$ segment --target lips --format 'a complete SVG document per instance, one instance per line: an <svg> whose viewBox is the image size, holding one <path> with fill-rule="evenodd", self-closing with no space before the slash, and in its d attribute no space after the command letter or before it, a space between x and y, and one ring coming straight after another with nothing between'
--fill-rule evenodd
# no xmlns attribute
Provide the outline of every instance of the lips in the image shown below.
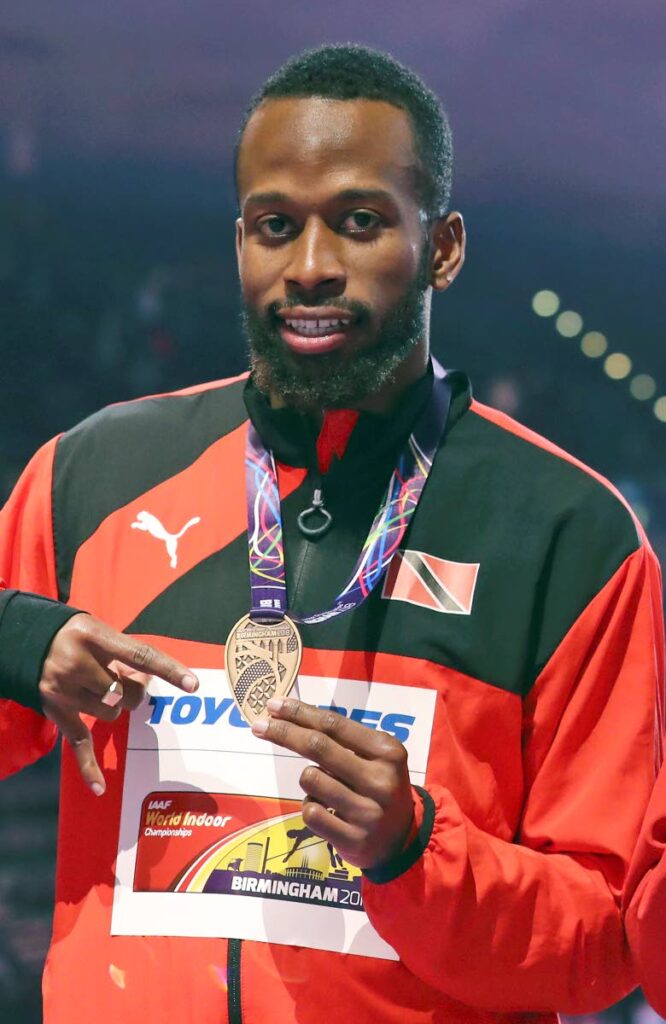
<svg viewBox="0 0 666 1024"><path fill-rule="evenodd" d="M344 345L347 341L354 324L354 317L341 311L331 310L318 310L316 316L312 311L294 310L287 316L284 312L279 315L283 323L279 331L286 345L297 354L314 355L332 351Z"/></svg>

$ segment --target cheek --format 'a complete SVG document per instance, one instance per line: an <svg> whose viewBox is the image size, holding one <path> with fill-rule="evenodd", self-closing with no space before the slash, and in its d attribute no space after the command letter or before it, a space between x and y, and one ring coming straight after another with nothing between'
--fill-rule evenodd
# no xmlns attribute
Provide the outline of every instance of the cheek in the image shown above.
<svg viewBox="0 0 666 1024"><path fill-rule="evenodd" d="M413 282L419 270L421 253L420 243L410 244L403 239L375 245L371 244L356 252L350 264L350 274L349 279L350 291L356 290L354 284L366 292L372 304L378 308L392 305Z"/></svg>
<svg viewBox="0 0 666 1024"><path fill-rule="evenodd" d="M275 258L275 251L263 249L260 251L250 245L246 245L241 252L239 260L239 274L242 293L246 300L257 302L269 295L267 301L280 296L272 294L281 281L281 272L280 261Z"/></svg>

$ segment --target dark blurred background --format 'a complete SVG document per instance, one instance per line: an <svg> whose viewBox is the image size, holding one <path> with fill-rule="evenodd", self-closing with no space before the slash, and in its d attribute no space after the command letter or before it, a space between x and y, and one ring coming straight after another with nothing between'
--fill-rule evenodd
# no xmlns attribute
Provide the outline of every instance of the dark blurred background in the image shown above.
<svg viewBox="0 0 666 1024"><path fill-rule="evenodd" d="M320 42L357 41L386 49L418 71L441 96L452 120L456 149L454 204L465 213L470 239L467 265L455 288L435 305L434 348L443 363L469 371L478 397L507 411L603 472L631 499L663 560L666 549L666 348L663 342L665 309L666 148L662 131L666 109L666 8L662 0L562 0L555 4L525 0L412 0L408 3L341 0L327 7L299 0L238 2L117 0L114 4L5 0L0 24L0 500L5 498L25 462L39 444L104 404L238 372L245 367L233 250L234 201L230 163L237 124L252 92L289 55ZM57 806L56 755L0 786L0 1020L28 1024L39 1021L39 975L50 929ZM636 995L602 1019L635 1024L658 1020Z"/></svg>

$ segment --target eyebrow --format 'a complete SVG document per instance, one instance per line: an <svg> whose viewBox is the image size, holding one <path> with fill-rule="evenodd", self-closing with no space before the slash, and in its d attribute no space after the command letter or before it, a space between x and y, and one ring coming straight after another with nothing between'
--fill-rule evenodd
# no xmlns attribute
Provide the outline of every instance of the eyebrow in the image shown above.
<svg viewBox="0 0 666 1024"><path fill-rule="evenodd" d="M376 200L393 203L395 202L394 198L388 191L381 189L360 189L345 189L335 195L335 200L350 201L369 201ZM264 205L288 203L291 198L285 193L276 191L252 193L246 197L243 208L249 205Z"/></svg>
<svg viewBox="0 0 666 1024"><path fill-rule="evenodd" d="M258 205L287 202L289 197L284 193L274 191L272 192L252 193L246 197L243 207L249 204Z"/></svg>
<svg viewBox="0 0 666 1024"><path fill-rule="evenodd" d="M382 201L395 202L394 198L388 191L381 189L348 189L338 193L338 198L348 201L371 200L378 200Z"/></svg>

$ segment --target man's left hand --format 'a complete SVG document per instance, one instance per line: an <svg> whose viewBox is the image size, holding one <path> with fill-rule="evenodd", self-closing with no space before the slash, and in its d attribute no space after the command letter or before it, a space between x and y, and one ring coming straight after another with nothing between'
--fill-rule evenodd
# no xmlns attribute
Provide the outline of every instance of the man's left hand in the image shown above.
<svg viewBox="0 0 666 1024"><path fill-rule="evenodd" d="M305 768L300 777L300 784L306 794L302 814L304 822L314 833L332 844L346 861L361 868L372 868L390 859L403 849L413 822L413 803L405 747L391 735L377 731L329 710L322 710L294 699L272 699L267 703L271 718L258 720L251 728L254 734L316 763Z"/></svg>

